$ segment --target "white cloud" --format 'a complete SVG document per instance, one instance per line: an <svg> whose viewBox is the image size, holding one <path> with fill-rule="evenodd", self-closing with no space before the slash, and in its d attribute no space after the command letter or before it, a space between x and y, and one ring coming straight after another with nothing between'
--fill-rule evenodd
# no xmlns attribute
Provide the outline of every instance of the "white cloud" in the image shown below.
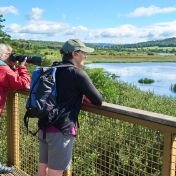
<svg viewBox="0 0 176 176"><path fill-rule="evenodd" d="M32 8L32 10L30 14L28 16L29 19L32 20L37 20L41 19L42 14L44 10L36 7L37 8Z"/></svg>
<svg viewBox="0 0 176 176"><path fill-rule="evenodd" d="M8 6L6 7L0 7L0 14L4 14L2 15L10 13L11 14L18 15L18 10L13 6Z"/></svg>
<svg viewBox="0 0 176 176"><path fill-rule="evenodd" d="M115 28L111 28L103 29L99 30L98 35L103 37L106 38L122 37L128 37L135 34L135 33L137 29L136 27L132 25L126 24L127 25L122 25Z"/></svg>
<svg viewBox="0 0 176 176"><path fill-rule="evenodd" d="M86 27L81 25L77 26L72 26L68 24L55 21L50 21L38 20L36 21L31 21L26 25L24 25L12 24L7 27L6 30L12 37L15 36L19 36L15 34L24 34L21 36L26 37L24 36L29 37L35 36L35 39L36 38L38 34L38 39L41 39L41 36L47 40L58 40L62 38L80 38L86 40L86 42L95 42L118 43L133 43L151 40L155 40L167 38L176 36L176 21L173 21L161 23L157 23L149 26L141 27L136 26L128 24L119 26L113 28L95 29L89 29Z"/></svg>
<svg viewBox="0 0 176 176"><path fill-rule="evenodd" d="M10 34L13 38L32 39L45 40L49 40L64 41L70 38L79 38L87 42L91 42L116 43L120 44L125 43L131 43L142 42L150 40L155 40L167 38L172 37L176 37L176 21L170 21L161 23L157 23L142 27L137 26L129 24L122 25L111 28L92 29L82 25L73 26L64 22L58 21L52 21L42 20L42 16L43 10L38 8L33 8L28 23L22 25L16 24L12 24L6 25L6 32Z"/></svg>
<svg viewBox="0 0 176 176"><path fill-rule="evenodd" d="M176 37L176 21L169 21L171 22L159 23L153 24L149 26L142 27L138 27L133 25L129 25L129 24L118 26L115 28L99 29L93 30L89 30L89 36L91 39L96 41L101 40L105 42L112 42L113 40L113 43L133 43L151 40L155 40L167 38L172 37Z"/></svg>
<svg viewBox="0 0 176 176"><path fill-rule="evenodd" d="M80 38L80 35L83 34L83 35L87 33L88 29L85 27L81 25L77 26L71 26L68 24L55 21L33 20L26 25L24 25L12 24L7 27L6 30L12 37L13 38L18 38L22 37L24 39L30 39L47 40L64 41L68 39L69 38Z"/></svg>
<svg viewBox="0 0 176 176"><path fill-rule="evenodd" d="M8 32L15 33L19 33L21 29L21 26L17 24L12 24L6 29Z"/></svg>
<svg viewBox="0 0 176 176"><path fill-rule="evenodd" d="M148 7L141 7L137 8L132 12L126 15L129 17L134 17L147 16L151 16L157 14L173 13L176 12L176 7L167 7L163 8L152 5Z"/></svg>
<svg viewBox="0 0 176 176"><path fill-rule="evenodd" d="M176 37L176 21L169 21L171 22L157 23L155 24L147 27L142 31L146 32L146 35L143 35L148 39L146 40L162 39L172 37Z"/></svg>
<svg viewBox="0 0 176 176"><path fill-rule="evenodd" d="M12 24L8 26L7 31L11 33L24 33L29 34L27 33L36 34L53 34L63 32L68 28L69 28L69 25L62 23L53 22L47 21L37 20L39 21L31 21L29 24L21 26L17 24Z"/></svg>

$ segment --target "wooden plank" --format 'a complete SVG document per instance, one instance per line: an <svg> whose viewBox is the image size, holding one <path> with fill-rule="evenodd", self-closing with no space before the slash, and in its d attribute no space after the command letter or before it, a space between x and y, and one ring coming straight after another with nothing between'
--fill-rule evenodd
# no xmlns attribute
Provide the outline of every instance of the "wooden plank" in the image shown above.
<svg viewBox="0 0 176 176"><path fill-rule="evenodd" d="M172 141L171 156L171 163L170 176L175 176L176 174L176 135L175 133L172 137Z"/></svg>
<svg viewBox="0 0 176 176"><path fill-rule="evenodd" d="M162 174L162 176L168 176L170 175L171 159L171 152L172 134L166 133L164 133L164 144L163 159Z"/></svg>
<svg viewBox="0 0 176 176"><path fill-rule="evenodd" d="M20 170L19 170L15 168L12 169L14 169L13 173L5 174L0 174L0 176L29 176L29 175Z"/></svg>
<svg viewBox="0 0 176 176"><path fill-rule="evenodd" d="M10 93L8 98L7 105L7 111L8 119L7 124L8 130L8 165L12 165L16 167L17 168L19 168L20 163L19 162L19 138L20 134L19 129L20 131L19 121L20 123L19 116L18 98L18 94L13 92L11 93Z"/></svg>
<svg viewBox="0 0 176 176"><path fill-rule="evenodd" d="M127 118L126 120L131 122L131 120L135 119L138 121L150 122L151 124L154 123L162 126L166 126L166 130L168 129L169 133L171 131L174 133L176 133L176 118L171 116L161 114L147 111L127 107L109 103L103 102L102 106L97 106L90 104L83 104L81 108L81 109L86 111L91 112L102 115L107 115L108 113L108 117L110 117L118 119L118 117L122 116ZM163 130L161 131L166 131L164 130ZM112 113L112 117L111 115ZM121 120L123 120L122 118Z"/></svg>

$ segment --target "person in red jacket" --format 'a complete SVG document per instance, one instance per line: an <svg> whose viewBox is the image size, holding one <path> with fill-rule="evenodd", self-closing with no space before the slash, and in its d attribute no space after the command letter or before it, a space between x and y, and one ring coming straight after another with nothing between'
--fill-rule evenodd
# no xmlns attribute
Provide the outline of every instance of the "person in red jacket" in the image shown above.
<svg viewBox="0 0 176 176"><path fill-rule="evenodd" d="M12 48L10 45L6 44L0 44L0 119L2 116L1 117L2 113L5 103L7 99L8 93L13 90L24 90L29 89L30 83L30 76L27 69L25 65L27 57L23 62L22 62L18 65L16 61L11 61L10 57L12 53ZM12 169L10 167L4 166L0 163L0 174L4 173L8 173L12 172Z"/></svg>

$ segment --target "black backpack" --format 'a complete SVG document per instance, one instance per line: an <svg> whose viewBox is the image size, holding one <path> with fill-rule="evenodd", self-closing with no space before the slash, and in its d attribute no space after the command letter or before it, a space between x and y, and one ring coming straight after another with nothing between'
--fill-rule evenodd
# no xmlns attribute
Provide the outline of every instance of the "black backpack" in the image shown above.
<svg viewBox="0 0 176 176"><path fill-rule="evenodd" d="M39 67L34 70L32 75L30 87L30 92L29 96L27 100L26 107L27 110L24 117L24 124L27 129L27 134L28 132L31 134L35 136L40 129L45 129L51 126L53 126L64 132L64 130L66 131L67 130L69 125L67 117L68 117L70 113L68 105L71 100L63 104L58 104L56 101L57 94L56 87L55 75L56 71L60 67L74 67L73 65L65 64L66 65L62 64L61 65L49 67ZM33 132L28 129L28 123L30 118L38 118L38 130L35 132Z"/></svg>

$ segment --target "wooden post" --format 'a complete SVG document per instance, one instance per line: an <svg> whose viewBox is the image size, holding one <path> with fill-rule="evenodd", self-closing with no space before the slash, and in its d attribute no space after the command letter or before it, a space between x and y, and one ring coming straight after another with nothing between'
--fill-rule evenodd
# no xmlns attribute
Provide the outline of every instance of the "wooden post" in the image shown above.
<svg viewBox="0 0 176 176"><path fill-rule="evenodd" d="M8 120L7 118L8 138L8 163L9 165L13 165L17 168L19 168L19 128L19 115L18 98L18 94L14 92L13 92L8 96L7 105L7 112Z"/></svg>
<svg viewBox="0 0 176 176"><path fill-rule="evenodd" d="M176 134L173 134L172 139L172 144L171 148L172 146L171 151L171 170L170 168L171 172L170 170L170 176L176 176L175 172L176 174Z"/></svg>
<svg viewBox="0 0 176 176"><path fill-rule="evenodd" d="M164 132L164 148L163 159L162 176L175 176L176 156L176 136L174 135L170 132L166 132L165 134Z"/></svg>

